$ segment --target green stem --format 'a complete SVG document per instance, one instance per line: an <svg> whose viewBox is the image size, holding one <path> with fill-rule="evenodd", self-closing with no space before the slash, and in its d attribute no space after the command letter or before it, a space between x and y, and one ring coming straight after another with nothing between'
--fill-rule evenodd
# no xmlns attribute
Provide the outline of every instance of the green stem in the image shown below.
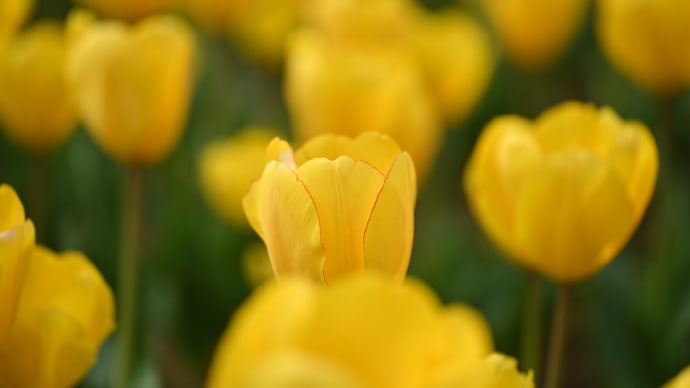
<svg viewBox="0 0 690 388"><path fill-rule="evenodd" d="M29 209L30 217L35 225L37 242L48 245L49 241L46 237L48 234L46 204L48 189L47 161L45 155L32 154L30 162L30 176L29 203L30 207Z"/></svg>
<svg viewBox="0 0 690 388"><path fill-rule="evenodd" d="M541 336L541 285L539 275L531 271L527 275L523 306L522 319L522 331L520 357L524 369L532 369L537 375L540 368Z"/></svg>
<svg viewBox="0 0 690 388"><path fill-rule="evenodd" d="M553 317L548 350L543 386L546 388L559 388L562 369L562 363L564 354L565 340L570 290L568 285L560 285Z"/></svg>
<svg viewBox="0 0 690 388"><path fill-rule="evenodd" d="M132 363L134 328L136 309L137 277L137 258L139 231L139 223L142 181L142 171L134 166L127 169L122 207L122 218L120 236L120 249L118 285L118 302L119 326L116 347L117 345L115 372L113 379L115 388L127 388L129 384L130 368Z"/></svg>

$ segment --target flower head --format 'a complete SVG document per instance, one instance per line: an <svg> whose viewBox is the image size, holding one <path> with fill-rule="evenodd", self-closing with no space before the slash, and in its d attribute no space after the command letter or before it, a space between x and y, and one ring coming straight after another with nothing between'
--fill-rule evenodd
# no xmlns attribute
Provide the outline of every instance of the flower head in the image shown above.
<svg viewBox="0 0 690 388"><path fill-rule="evenodd" d="M573 282L593 274L613 259L630 237L642 218L654 188L658 164L656 145L648 129L639 122L623 122L610 108L596 109L591 105L569 102L544 112L534 123L517 116L504 116L493 120L483 132L474 150L465 174L465 187L472 210L487 233L499 247L515 260L561 282Z"/></svg>

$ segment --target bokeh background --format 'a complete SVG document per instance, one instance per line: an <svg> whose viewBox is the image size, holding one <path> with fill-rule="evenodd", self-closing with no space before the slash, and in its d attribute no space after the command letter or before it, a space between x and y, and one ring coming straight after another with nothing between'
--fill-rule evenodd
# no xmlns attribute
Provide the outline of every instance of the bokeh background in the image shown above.
<svg viewBox="0 0 690 388"><path fill-rule="evenodd" d="M660 167L656 191L641 226L617 259L598 274L574 287L574 302L565 363L564 387L652 387L661 385L690 362L690 128L690 92L659 98L643 91L615 71L600 50L594 29L594 7L590 6L585 23L563 57L543 72L526 72L511 65L496 46L499 61L487 91L470 116L448 131L430 176L420 189L416 212L416 234L409 274L428 283L444 301L464 301L479 309L490 323L498 351L519 357L524 292L527 274L524 270L501 258L469 213L461 182L464 165L482 128L496 115L517 114L532 118L552 105L572 99L612 106L625 120L640 120L651 129L659 145ZM268 125L283 131L284 136L291 138L291 124L284 99L282 70L257 66L225 35L195 29L197 52L195 90L183 140L168 159L145 172L135 375L137 387L201 387L216 343L234 311L252 290L242 270L241 253L259 239L250 231L230 225L208 207L199 185L199 158L203 148L213 140L225 139L246 125ZM43 159L35 159L0 135L0 181L13 185L27 207L28 216L38 221L37 241L56 250L81 250L98 266L111 286L116 284L121 199L125 170L103 154L81 127L66 144ZM113 346L110 340L102 347L99 362L82 384L83 388L107 386ZM31 21L48 18L64 20L75 4L61 0L44 0L36 3ZM545 339L556 285L543 279L542 325ZM428 0L423 5L432 10L450 6L463 8L485 23L475 3Z"/></svg>

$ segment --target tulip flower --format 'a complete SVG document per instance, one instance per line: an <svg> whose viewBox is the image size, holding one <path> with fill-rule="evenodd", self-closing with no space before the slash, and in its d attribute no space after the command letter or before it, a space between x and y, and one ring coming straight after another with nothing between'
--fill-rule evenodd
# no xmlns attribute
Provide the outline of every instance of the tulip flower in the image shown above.
<svg viewBox="0 0 690 388"><path fill-rule="evenodd" d="M190 29L180 20L170 16L155 16L144 20L132 27L116 21L97 22L84 30L76 37L68 59L68 74L75 91L79 109L88 130L96 142L114 159L128 165L144 165L156 163L166 157L178 142L184 126L192 87L194 42Z"/></svg>
<svg viewBox="0 0 690 388"><path fill-rule="evenodd" d="M465 173L465 188L472 211L488 235L511 258L561 283L571 283L592 275L612 260L631 236L642 218L653 191L658 170L658 157L655 142L649 130L642 123L622 121L610 108L597 109L587 104L568 102L548 110L533 122L514 116L505 116L494 119L480 136Z"/></svg>
<svg viewBox="0 0 690 388"><path fill-rule="evenodd" d="M690 387L690 365L684 369L670 381L665 384L662 388L686 388Z"/></svg>
<svg viewBox="0 0 690 388"><path fill-rule="evenodd" d="M204 149L200 159L200 174L201 186L207 200L214 210L235 226L248 226L242 205L242 200L252 181L260 176L265 166L265 159L266 147L277 134L275 130L269 128L255 127L249 127L227 140L212 143Z"/></svg>
<svg viewBox="0 0 690 388"><path fill-rule="evenodd" d="M77 0L82 4L99 12L101 15L113 18L120 18L128 20L135 20L143 18L165 10L170 4L171 0Z"/></svg>
<svg viewBox="0 0 690 388"><path fill-rule="evenodd" d="M230 15L238 13L248 2L247 0L174 0L179 8L191 18L205 28L212 31L222 31L226 28Z"/></svg>
<svg viewBox="0 0 690 388"><path fill-rule="evenodd" d="M258 289L237 313L219 343L209 372L208 387L395 387L490 387L490 381L482 380L478 372L484 369L500 370L495 360L486 361L492 351L491 334L482 316L469 307L459 304L443 307L433 293L421 283L411 280L399 285L384 281L380 277L363 275L347 279L330 287L320 287L298 279L277 283L273 282Z"/></svg>
<svg viewBox="0 0 690 388"><path fill-rule="evenodd" d="M578 31L584 20L589 2L588 0L482 0L483 7L489 21L496 33L510 60L522 68L533 70L539 70L550 65L562 55Z"/></svg>
<svg viewBox="0 0 690 388"><path fill-rule="evenodd" d="M466 14L455 11L447 11L436 14L418 13L413 44L436 104L447 122L456 122L468 115L483 95L491 78L494 66L494 62L488 35L480 25Z"/></svg>
<svg viewBox="0 0 690 388"><path fill-rule="evenodd" d="M7 134L13 141L37 154L42 154L62 144L73 132L77 120L75 103L65 76L66 43L61 28L53 23L40 23L17 35L4 51L0 52L0 119Z"/></svg>
<svg viewBox="0 0 690 388"><path fill-rule="evenodd" d="M33 4L33 0L2 0L0 3L0 48L4 46L21 26L28 17Z"/></svg>
<svg viewBox="0 0 690 388"><path fill-rule="evenodd" d="M662 0L652 1L630 0L602 0L597 2L597 30L602 49L612 64L625 76L644 89L658 95L667 95L675 93L690 86L690 28L690 2L683 0Z"/></svg>
<svg viewBox="0 0 690 388"><path fill-rule="evenodd" d="M439 115L417 65L406 52L388 47L334 45L323 36L315 32L305 30L293 36L288 48L286 71L286 95L288 108L296 134L303 141L322 133L337 133L349 136L355 136L364 132L379 132L391 135L412 157L421 180L425 177L437 154L443 130Z"/></svg>
<svg viewBox="0 0 690 388"><path fill-rule="evenodd" d="M267 163L260 179L254 182L244 200L244 209L250 224L266 244L275 274L280 279L290 275L302 275L318 282L329 282L353 273L373 271L398 280L404 279L410 257L413 234L413 212L416 196L416 181L413 162L407 152L402 152L396 143L387 136L375 133L365 133L354 139L332 134L316 137L305 144L294 153L286 142L276 138L267 148Z"/></svg>

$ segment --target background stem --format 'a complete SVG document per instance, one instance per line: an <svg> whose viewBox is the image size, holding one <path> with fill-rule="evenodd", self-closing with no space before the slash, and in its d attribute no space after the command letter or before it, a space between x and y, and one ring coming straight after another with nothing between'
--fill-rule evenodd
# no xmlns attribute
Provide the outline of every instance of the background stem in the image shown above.
<svg viewBox="0 0 690 388"><path fill-rule="evenodd" d="M568 285L560 285L559 287L557 299L554 311L550 336L543 386L546 388L556 388L560 386L560 381L565 344L565 337L567 322L567 317L569 306L570 290Z"/></svg>
<svg viewBox="0 0 690 388"><path fill-rule="evenodd" d="M522 316L522 330L520 356L520 361L522 364L521 370L533 370L537 376L541 368L540 359L540 355L542 343L541 338L541 304L542 296L540 279L539 275L529 270L527 274L524 296Z"/></svg>

